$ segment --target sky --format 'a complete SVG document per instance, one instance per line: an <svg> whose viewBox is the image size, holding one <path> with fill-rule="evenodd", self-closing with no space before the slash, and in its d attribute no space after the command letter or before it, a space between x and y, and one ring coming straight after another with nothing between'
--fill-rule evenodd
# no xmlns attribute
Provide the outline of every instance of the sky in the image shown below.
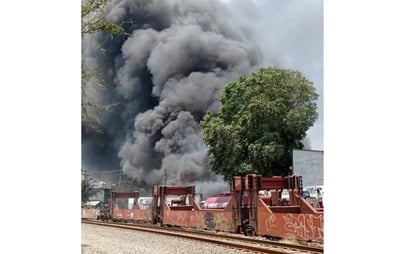
<svg viewBox="0 0 412 254"><path fill-rule="evenodd" d="M410 64L412 39L409 34L411 19L409 1L349 1L325 1L324 24L324 120L325 190L325 252L330 253L401 253L408 249L409 237L404 231L412 226L407 204L410 182L410 150L412 125L410 119ZM7 208L0 210L1 218L27 218L29 210L30 219L3 220L0 231L5 238L0 247L0 253L81 253L80 198L81 137L80 118L80 74L81 52L79 3L75 1L67 1L64 6L58 1L5 1L2 6L4 13L0 17L2 36L0 44L2 48L0 107L1 174L3 195L2 203ZM356 196L351 196L348 187L358 189ZM388 210L386 204L397 204L396 208ZM342 245L342 238L352 243ZM376 239L386 239L377 244Z"/></svg>

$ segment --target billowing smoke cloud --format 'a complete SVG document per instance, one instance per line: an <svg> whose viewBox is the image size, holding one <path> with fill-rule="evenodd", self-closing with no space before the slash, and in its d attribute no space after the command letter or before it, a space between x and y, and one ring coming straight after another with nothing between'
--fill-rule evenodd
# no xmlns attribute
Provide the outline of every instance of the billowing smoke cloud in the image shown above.
<svg viewBox="0 0 412 254"><path fill-rule="evenodd" d="M196 184L206 196L229 190L221 177L210 172L207 161L207 148L202 140L202 132L199 123L206 111L217 111L220 107L219 98L225 84L243 75L247 75L261 67L267 58L261 50L262 46L256 34L256 29L248 18L258 13L258 8L245 1L224 4L219 1L162 0L144 1L121 0L114 3L106 18L112 21L123 25L129 36L119 36L112 40L107 34L100 34L92 38L86 35L83 39L83 61L92 68L96 69L106 85L105 89L88 91L91 98L103 104L115 104L109 112L105 112L100 126L102 134L84 126L82 140L82 162L84 167L91 171L114 170L119 168L127 175L143 179L149 184ZM240 15L235 10L244 10L246 3L251 15ZM104 55L99 51L99 47L106 49ZM117 176L113 176L111 180L115 181Z"/></svg>

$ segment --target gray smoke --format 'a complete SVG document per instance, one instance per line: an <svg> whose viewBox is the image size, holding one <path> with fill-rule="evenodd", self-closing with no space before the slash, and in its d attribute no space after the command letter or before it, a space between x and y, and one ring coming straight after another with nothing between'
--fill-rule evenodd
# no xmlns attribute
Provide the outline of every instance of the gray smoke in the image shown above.
<svg viewBox="0 0 412 254"><path fill-rule="evenodd" d="M83 126L82 145L82 165L89 170L96 171L121 169L126 175L143 179L149 184L195 184L207 196L228 191L227 183L223 182L222 177L210 172L207 161L207 148L202 140L202 131L198 124L207 110L216 112L220 107L219 97L225 84L243 75L247 75L261 67L268 59L261 51L262 45L257 35L257 23L251 22L251 17L258 18L259 8L246 1L237 1L225 4L218 1L162 0L142 1L123 0L114 1L107 18L112 21L123 25L129 36L117 36L112 40L106 33L99 34L92 39L88 34L83 37L83 47L82 58L87 65L97 70L100 78L106 85L105 89L92 89L88 92L92 99L104 104L116 104L111 111L104 113L101 124L102 134ZM104 55L99 51L98 45L106 49ZM271 54L270 59L277 57Z"/></svg>

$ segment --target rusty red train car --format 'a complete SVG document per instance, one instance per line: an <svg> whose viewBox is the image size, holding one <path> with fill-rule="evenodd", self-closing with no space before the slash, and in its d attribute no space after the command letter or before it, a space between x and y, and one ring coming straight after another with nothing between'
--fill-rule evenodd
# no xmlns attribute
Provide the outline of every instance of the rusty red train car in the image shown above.
<svg viewBox="0 0 412 254"><path fill-rule="evenodd" d="M231 232L235 230L233 222L233 216L232 207L234 206L233 199L230 199L229 203L225 208L203 209L194 198L195 190L195 186L154 186L152 190L153 194L152 209L154 211L159 211L156 215L159 222L163 225L186 227L193 228L208 229ZM182 197L178 200L172 200L171 204L167 204L166 200L169 195Z"/></svg>
<svg viewBox="0 0 412 254"><path fill-rule="evenodd" d="M152 190L153 196L152 210L156 212L152 213L161 224L185 227L210 229L220 231L243 233L247 235L259 235L271 238L292 238L323 243L323 208L316 209L304 199L300 197L302 180L300 176L274 177L265 177L254 175L248 175L244 177L234 177L231 182L231 193L213 197L203 203L203 208L194 198L195 186L154 186ZM166 201L168 195L180 196L180 200L174 200L168 205ZM283 199L281 194L283 190L287 190L289 194L289 200ZM271 195L259 195L260 190L264 190Z"/></svg>
<svg viewBox="0 0 412 254"><path fill-rule="evenodd" d="M118 222L147 222L151 221L152 216L150 210L141 208L138 202L139 196L139 192L135 191L131 192L124 192L112 191L112 195L111 200L108 207L109 211L109 215L105 218L109 218L113 221ZM133 200L131 209L129 209L129 200Z"/></svg>
<svg viewBox="0 0 412 254"><path fill-rule="evenodd" d="M302 180L300 176L272 177L263 177L258 175L234 176L229 184L231 192L210 198L200 205L196 198L195 186L152 186L152 199L149 209L141 209L137 201L140 195L136 192L112 192L112 199L109 206L110 219L114 221L140 222L157 223L161 225L195 228L263 236L270 238L290 238L323 243L323 207L309 203L300 196L302 188ZM122 198L134 198L133 209L120 208L117 200ZM286 201L281 194L285 190L289 193L289 197ZM261 196L262 191L267 194Z"/></svg>
<svg viewBox="0 0 412 254"><path fill-rule="evenodd" d="M264 177L253 175L249 175L244 178L244 190L249 197L250 201L248 212L249 212L249 222L256 234L270 237L291 238L323 243L323 233L324 224L323 209L316 209L303 198L300 195L302 187L302 180L300 176L274 177ZM263 201L258 194L260 190L270 190L271 196L269 203ZM289 200L285 202L281 197L281 193L285 188L289 193ZM242 177L235 177L235 181L242 182Z"/></svg>

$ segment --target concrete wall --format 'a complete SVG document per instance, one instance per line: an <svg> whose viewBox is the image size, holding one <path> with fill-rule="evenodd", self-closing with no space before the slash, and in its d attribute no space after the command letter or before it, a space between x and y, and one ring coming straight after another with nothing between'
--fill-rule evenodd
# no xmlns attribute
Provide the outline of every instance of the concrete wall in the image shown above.
<svg viewBox="0 0 412 254"><path fill-rule="evenodd" d="M323 177L323 151L305 150L293 150L293 174L300 175L302 176L303 186L323 185L324 182Z"/></svg>

